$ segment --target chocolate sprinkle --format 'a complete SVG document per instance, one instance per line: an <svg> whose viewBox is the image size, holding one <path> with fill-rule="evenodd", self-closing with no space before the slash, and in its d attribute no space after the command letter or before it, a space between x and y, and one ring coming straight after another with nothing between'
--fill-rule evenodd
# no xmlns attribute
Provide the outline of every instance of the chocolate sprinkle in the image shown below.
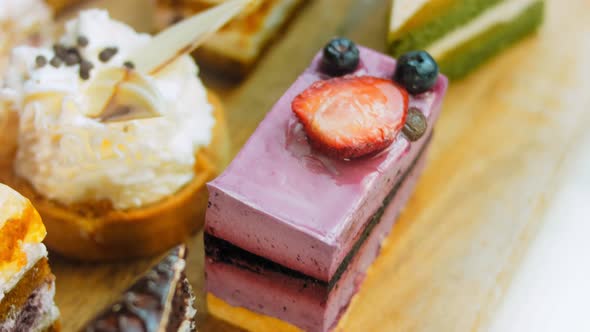
<svg viewBox="0 0 590 332"><path fill-rule="evenodd" d="M81 79L86 80L90 78L90 72L94 67L94 65L90 62L84 59L82 60L81 61L79 71L80 78L83 78Z"/></svg>
<svg viewBox="0 0 590 332"><path fill-rule="evenodd" d="M77 40L77 45L81 47L85 47L87 46L89 42L87 38L84 36L78 36L76 42Z"/></svg>
<svg viewBox="0 0 590 332"><path fill-rule="evenodd" d="M41 68L45 66L47 64L47 60L45 56L41 55L38 55L35 59L35 61L37 68Z"/></svg>
<svg viewBox="0 0 590 332"><path fill-rule="evenodd" d="M109 47L107 48L106 48L99 53L98 57L101 62L107 62L118 52L118 48L114 47Z"/></svg>
<svg viewBox="0 0 590 332"><path fill-rule="evenodd" d="M69 48L66 52L62 59L63 59L67 66L72 66L76 64L79 64L82 60L80 55L77 49L73 48Z"/></svg>
<svg viewBox="0 0 590 332"><path fill-rule="evenodd" d="M50 61L50 65L51 65L56 68L57 68L62 64L62 60L56 55Z"/></svg>
<svg viewBox="0 0 590 332"><path fill-rule="evenodd" d="M56 56L57 57L61 59L65 58L65 57L67 53L67 49L64 45L60 44L54 44L53 47L54 52Z"/></svg>
<svg viewBox="0 0 590 332"><path fill-rule="evenodd" d="M135 67L134 63L130 61L125 61L123 64L123 66L129 69L134 69Z"/></svg>

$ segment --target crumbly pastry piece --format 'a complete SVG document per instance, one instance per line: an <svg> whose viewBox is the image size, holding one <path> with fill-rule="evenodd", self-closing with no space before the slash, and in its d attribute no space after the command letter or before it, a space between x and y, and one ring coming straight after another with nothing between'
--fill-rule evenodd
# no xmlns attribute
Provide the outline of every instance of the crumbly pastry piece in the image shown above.
<svg viewBox="0 0 590 332"><path fill-rule="evenodd" d="M51 273L47 259L47 250L41 242L47 234L39 215L28 200L7 186L0 184L0 247L0 331L12 332L25 331L57 331L59 312L54 303L55 285L55 278Z"/></svg>
<svg viewBox="0 0 590 332"><path fill-rule="evenodd" d="M434 56L441 66L441 71L452 79L459 79L467 74L507 47L536 31L542 22L544 9L544 0L454 0L450 1L436 0L392 0L390 26L388 39L391 52L394 56L413 50L426 50Z"/></svg>
<svg viewBox="0 0 590 332"><path fill-rule="evenodd" d="M245 75L253 66L271 40L275 37L295 13L297 8L305 2L305 0L261 0L255 2L240 16L232 21L201 46L194 54L199 62L204 66L220 71L227 75L239 77ZM179 1L157 0L156 22L157 28L162 29L174 22L190 16L197 12L208 8L214 4L223 1L209 0L189 0Z"/></svg>
<svg viewBox="0 0 590 332"><path fill-rule="evenodd" d="M111 20L106 12L93 10L80 13L79 17L66 25L66 33L52 49L20 47L15 50L14 62L0 99L9 104L19 116L18 145L14 163L3 168L0 176L27 194L33 201L43 216L50 232L46 244L68 257L91 260L119 259L157 254L180 242L198 227L206 205L205 183L212 178L224 164L229 150L223 112L219 101L205 89L197 76L198 70L192 59L186 55L154 75L145 75L132 70L133 64L126 62L126 55L150 40L150 36L137 33L124 24ZM110 70L129 71L136 81L128 83L124 97L138 105L156 110L157 116L149 118L108 121L92 113L95 94L112 90L113 82L103 75ZM129 108L121 107L120 111L134 113ZM42 65L38 63L40 57L48 61Z"/></svg>
<svg viewBox="0 0 590 332"><path fill-rule="evenodd" d="M329 43L278 101L225 171L208 185L210 194L205 227L205 271L209 311L215 316L251 331L348 331L340 323L396 220L411 195L424 168L435 124L439 116L448 81L438 70L436 62L424 52L407 53L397 60L346 40L336 39Z"/></svg>
<svg viewBox="0 0 590 332"><path fill-rule="evenodd" d="M188 332L196 330L195 319L196 310L193 305L195 298L188 280L185 275L186 257L186 246L182 245L171 250L166 257L141 277L112 304L88 323L82 330L86 332L113 332L122 331L169 332Z"/></svg>

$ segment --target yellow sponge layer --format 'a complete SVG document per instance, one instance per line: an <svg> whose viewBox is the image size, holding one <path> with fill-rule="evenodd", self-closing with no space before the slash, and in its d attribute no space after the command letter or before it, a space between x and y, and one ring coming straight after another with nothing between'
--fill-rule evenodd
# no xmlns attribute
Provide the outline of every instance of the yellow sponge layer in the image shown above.
<svg viewBox="0 0 590 332"><path fill-rule="evenodd" d="M276 318L256 313L241 307L235 307L227 303L208 292L207 299L208 310L210 314L233 325L235 325L245 330L254 332L302 332L304 331L295 326Z"/></svg>

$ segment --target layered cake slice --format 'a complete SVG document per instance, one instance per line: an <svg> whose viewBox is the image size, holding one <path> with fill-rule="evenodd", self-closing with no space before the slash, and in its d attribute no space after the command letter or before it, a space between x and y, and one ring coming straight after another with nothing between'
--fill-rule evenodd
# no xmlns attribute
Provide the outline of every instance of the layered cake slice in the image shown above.
<svg viewBox="0 0 590 332"><path fill-rule="evenodd" d="M329 43L275 105L224 173L209 184L210 198L205 227L206 281L209 310L213 315L253 331L328 331L335 327L348 306L396 219L411 194L425 163L425 158L447 86L447 79L438 73L437 63L426 52L414 52L403 55L398 61L369 49L358 47L347 39L335 39Z"/></svg>
<svg viewBox="0 0 590 332"><path fill-rule="evenodd" d="M194 53L200 64L232 76L243 76L255 63L266 47L295 13L297 8L306 0L253 0L250 8L219 31L200 48ZM156 26L160 29L194 14L226 0L157 0L156 18Z"/></svg>
<svg viewBox="0 0 590 332"><path fill-rule="evenodd" d="M194 318L196 311L193 306L194 298L191 287L185 275L186 257L186 245L180 245L171 250L161 261L140 278L111 305L98 315L85 326L81 331L94 332L140 331L151 332L189 332L195 330Z"/></svg>
<svg viewBox="0 0 590 332"><path fill-rule="evenodd" d="M390 26L388 37L391 53L396 56L412 50L427 50L438 62L442 72L452 79L460 78L505 48L537 30L543 20L544 0L392 0Z"/></svg>
<svg viewBox="0 0 590 332"><path fill-rule="evenodd" d="M46 234L45 228L38 213L28 200L7 186L0 184L0 332L22 332L57 331L57 320L59 316L59 311L54 303L55 279L48 265L47 250L41 242Z"/></svg>

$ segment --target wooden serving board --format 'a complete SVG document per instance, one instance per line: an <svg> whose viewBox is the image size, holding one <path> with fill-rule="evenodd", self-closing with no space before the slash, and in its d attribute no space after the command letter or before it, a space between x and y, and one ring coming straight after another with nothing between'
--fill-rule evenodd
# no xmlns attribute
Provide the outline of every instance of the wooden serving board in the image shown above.
<svg viewBox="0 0 590 332"><path fill-rule="evenodd" d="M552 193L560 181L559 170L570 149L590 118L590 2L583 0L548 0L547 21L540 33L508 51L465 80L453 84L446 99L442 116L437 126L429 163L414 195L386 244L346 318L353 331L466 331L486 329L523 253L533 239ZM316 0L309 3L292 22L246 80L238 84L230 84L206 74L205 81L221 95L226 105L232 137L236 152L275 102L331 36L344 35L375 49L384 50L390 0ZM98 310L110 302L154 261L149 260L103 265L76 264L52 255L51 261L57 280L57 300L62 312L64 331L75 331ZM199 331L233 331L237 330L206 315L203 298L203 260L202 233L190 240L190 260L188 275L198 295ZM145 31L148 15L137 9L143 0L123 1L108 0L91 3L112 8L117 18L127 18Z"/></svg>

